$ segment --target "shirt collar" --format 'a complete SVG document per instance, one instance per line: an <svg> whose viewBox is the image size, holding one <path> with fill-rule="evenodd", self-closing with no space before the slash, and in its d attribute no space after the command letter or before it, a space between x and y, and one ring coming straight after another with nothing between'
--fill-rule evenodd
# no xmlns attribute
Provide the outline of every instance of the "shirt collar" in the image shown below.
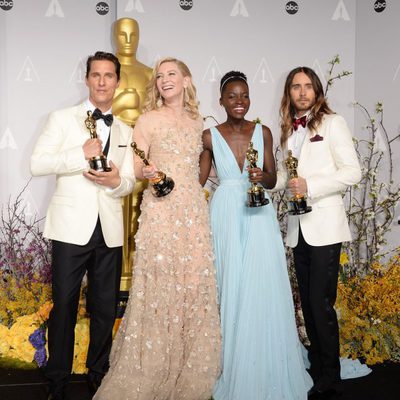
<svg viewBox="0 0 400 400"><path fill-rule="evenodd" d="M91 102L88 97L84 103L87 110L93 112L96 108ZM111 114L112 112L112 107L107 110L107 111L103 113L104 115Z"/></svg>
<svg viewBox="0 0 400 400"><path fill-rule="evenodd" d="M304 116L308 117L307 118L307 121L310 114L311 114L311 110L308 110L305 114L300 117L296 115L298 114L296 114L295 113L294 118L298 119L303 117Z"/></svg>

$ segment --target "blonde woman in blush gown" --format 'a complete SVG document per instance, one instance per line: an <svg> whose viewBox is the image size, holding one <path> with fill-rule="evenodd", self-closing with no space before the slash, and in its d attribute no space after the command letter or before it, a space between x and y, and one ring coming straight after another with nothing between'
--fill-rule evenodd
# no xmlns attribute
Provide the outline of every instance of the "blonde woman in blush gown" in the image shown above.
<svg viewBox="0 0 400 400"><path fill-rule="evenodd" d="M220 328L217 304L216 285L207 205L199 179L199 156L202 150L202 135L203 123L198 111L198 103L190 71L184 63L172 58L165 58L157 63L147 90L147 99L144 109L135 126L133 136L138 148L144 151L151 164L145 167L140 158L135 155L135 174L140 179L152 179L159 170L175 181L175 188L165 197L154 197L150 189L145 189L136 239L136 251L133 273L133 283L124 317L114 342L110 359L110 369L93 399L102 400L208 400L220 371Z"/></svg>

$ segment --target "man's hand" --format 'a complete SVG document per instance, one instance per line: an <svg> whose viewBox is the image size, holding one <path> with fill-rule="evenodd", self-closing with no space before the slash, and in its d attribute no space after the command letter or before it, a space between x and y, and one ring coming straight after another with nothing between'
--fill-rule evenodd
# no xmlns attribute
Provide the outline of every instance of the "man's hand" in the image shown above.
<svg viewBox="0 0 400 400"><path fill-rule="evenodd" d="M102 153L102 141L98 138L94 139L90 138L92 139L87 139L83 146L82 146L86 161L87 160L91 159L89 158L100 156Z"/></svg>
<svg viewBox="0 0 400 400"><path fill-rule="evenodd" d="M112 161L108 161L112 171L106 172L99 172L91 169L87 172L83 172L83 175L89 180L99 185L107 187L114 189L120 185L121 181L118 168L116 166Z"/></svg>
<svg viewBox="0 0 400 400"><path fill-rule="evenodd" d="M296 196L300 195L301 196L307 195L308 190L306 181L304 178L298 177L299 178L294 178L289 181L288 184L288 188L292 194L292 196Z"/></svg>

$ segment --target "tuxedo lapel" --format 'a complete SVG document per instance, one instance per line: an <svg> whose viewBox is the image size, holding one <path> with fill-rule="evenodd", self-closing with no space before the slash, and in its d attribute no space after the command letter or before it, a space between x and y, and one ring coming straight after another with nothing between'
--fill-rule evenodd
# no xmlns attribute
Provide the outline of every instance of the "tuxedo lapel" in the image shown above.
<svg viewBox="0 0 400 400"><path fill-rule="evenodd" d="M298 163L298 170L301 170L303 166L306 166L308 160L310 155L309 152L310 139L308 131L304 141L301 149L299 158ZM300 172L299 175L301 176Z"/></svg>
<svg viewBox="0 0 400 400"><path fill-rule="evenodd" d="M120 127L115 118L114 121L112 125L111 124L110 135L110 140L109 146L108 157L109 159L113 159L115 152L118 147L120 140Z"/></svg>
<svg viewBox="0 0 400 400"><path fill-rule="evenodd" d="M311 138L317 135L322 137L326 136L326 122L323 118L322 122L317 131L312 133L308 131L302 146L299 158L298 170L303 170L303 168L308 169L308 165L311 157L315 157L316 156L315 152L311 152L312 149L311 146L315 146L315 143L311 141ZM323 152L316 155L319 157L324 157L327 155ZM302 175L299 173L300 177Z"/></svg>

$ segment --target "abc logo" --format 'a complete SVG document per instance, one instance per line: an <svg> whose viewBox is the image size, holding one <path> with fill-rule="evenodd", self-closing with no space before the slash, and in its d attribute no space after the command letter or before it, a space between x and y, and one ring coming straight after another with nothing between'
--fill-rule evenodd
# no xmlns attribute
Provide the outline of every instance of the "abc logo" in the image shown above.
<svg viewBox="0 0 400 400"><path fill-rule="evenodd" d="M179 4L182 9L185 10L190 10L193 6L193 0L179 0Z"/></svg>
<svg viewBox="0 0 400 400"><path fill-rule="evenodd" d="M374 10L379 13L380 12L384 11L386 7L386 1L384 0L377 0L374 4Z"/></svg>
<svg viewBox="0 0 400 400"><path fill-rule="evenodd" d="M106 15L109 11L109 5L107 3L103 2L98 2L96 6L96 12L100 15Z"/></svg>
<svg viewBox="0 0 400 400"><path fill-rule="evenodd" d="M0 8L6 11L10 10L13 6L13 0L0 0Z"/></svg>
<svg viewBox="0 0 400 400"><path fill-rule="evenodd" d="M299 7L297 3L294 1L290 1L286 4L285 9L287 12L287 13L292 15L297 13L299 11Z"/></svg>

